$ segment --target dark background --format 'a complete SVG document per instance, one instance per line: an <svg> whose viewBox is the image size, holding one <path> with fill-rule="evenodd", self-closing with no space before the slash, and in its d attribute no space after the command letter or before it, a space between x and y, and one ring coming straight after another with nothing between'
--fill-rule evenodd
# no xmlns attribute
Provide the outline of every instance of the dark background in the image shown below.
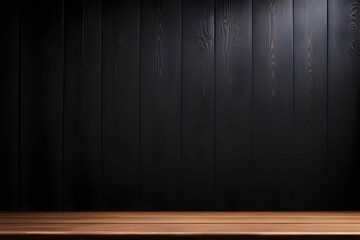
<svg viewBox="0 0 360 240"><path fill-rule="evenodd" d="M67 0L8 1L1 6L0 74L0 144L0 210L360 210L359 113L360 47L360 1L356 0L142 0Z"/></svg>

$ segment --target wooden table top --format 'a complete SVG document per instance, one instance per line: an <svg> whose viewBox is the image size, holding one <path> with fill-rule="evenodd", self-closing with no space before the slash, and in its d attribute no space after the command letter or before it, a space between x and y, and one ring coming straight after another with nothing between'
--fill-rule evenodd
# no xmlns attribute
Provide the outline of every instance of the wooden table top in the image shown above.
<svg viewBox="0 0 360 240"><path fill-rule="evenodd" d="M261 236L308 236L316 236L320 235L327 236L355 236L360 237L360 212L0 212L0 236L19 235L90 235L143 236L175 236L216 236L248 236L252 235Z"/></svg>

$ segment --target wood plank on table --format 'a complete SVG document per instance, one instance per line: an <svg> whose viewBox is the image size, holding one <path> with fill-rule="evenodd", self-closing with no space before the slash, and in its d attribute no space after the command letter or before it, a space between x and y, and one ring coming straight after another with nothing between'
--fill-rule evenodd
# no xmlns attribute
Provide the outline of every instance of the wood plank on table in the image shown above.
<svg viewBox="0 0 360 240"><path fill-rule="evenodd" d="M89 223L112 224L143 224L147 223L154 224L170 223L175 224L189 224L193 223L212 224L263 224L267 223L276 224L334 224L360 224L360 213L356 212L281 212L277 213L271 212L53 212L49 213L43 212L15 213L9 212L0 213L0 224L23 224L36 223L40 224L45 223L73 224L75 223L84 224Z"/></svg>
<svg viewBox="0 0 360 240"><path fill-rule="evenodd" d="M360 236L360 224L2 224L0 228L0 236L6 234L35 234L39 235L44 234L52 235L56 234L65 235L184 235L188 236L193 235L300 235L304 236L309 235L356 235Z"/></svg>

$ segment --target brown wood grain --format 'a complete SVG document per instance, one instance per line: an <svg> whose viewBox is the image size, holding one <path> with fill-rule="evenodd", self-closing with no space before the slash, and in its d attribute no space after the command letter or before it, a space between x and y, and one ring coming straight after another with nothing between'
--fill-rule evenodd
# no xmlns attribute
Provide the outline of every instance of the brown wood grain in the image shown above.
<svg viewBox="0 0 360 240"><path fill-rule="evenodd" d="M101 235L106 236L110 235L129 236L159 236L163 235L182 236L216 236L220 235L227 236L260 236L335 236L360 236L360 212L1 212L0 217L0 237L5 236L22 234L31 235Z"/></svg>
<svg viewBox="0 0 360 240"><path fill-rule="evenodd" d="M1 228L1 234L50 234L73 235L81 235L85 234L94 235L323 235L360 235L360 224L272 224L64 224L2 224Z"/></svg>

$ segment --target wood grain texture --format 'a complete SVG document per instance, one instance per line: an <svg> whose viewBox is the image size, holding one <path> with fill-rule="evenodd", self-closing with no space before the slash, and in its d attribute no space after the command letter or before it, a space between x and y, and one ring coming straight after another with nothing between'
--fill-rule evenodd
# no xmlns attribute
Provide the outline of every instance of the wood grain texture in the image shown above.
<svg viewBox="0 0 360 240"><path fill-rule="evenodd" d="M251 188L253 165L251 164L252 156L252 1L216 0L216 64L215 95L216 100L215 105L216 113L215 120L216 126L215 131L216 135L215 156L215 209L242 209L246 209L247 201L251 201Z"/></svg>
<svg viewBox="0 0 360 240"><path fill-rule="evenodd" d="M102 59L103 93L102 97L103 101L103 120L102 124L103 148L103 208L110 210L136 210L139 206L139 88L139 11L140 6L138 1L104 0L102 8Z"/></svg>
<svg viewBox="0 0 360 240"><path fill-rule="evenodd" d="M65 76L64 115L64 155L63 208L69 210L73 209L84 210L90 210L99 209L101 204L101 0L95 0L85 1L81 0L65 1L65 66L64 70Z"/></svg>
<svg viewBox="0 0 360 240"><path fill-rule="evenodd" d="M180 43L181 37L181 9L179 0L166 1L158 0L151 1L145 0L141 2L141 71L140 94L140 174L141 181L140 186L140 208L146 210L156 209L169 210L180 209L182 205L179 201L183 198L180 188L181 158L181 131L181 47Z"/></svg>
<svg viewBox="0 0 360 240"><path fill-rule="evenodd" d="M355 240L360 238L360 217L358 212L233 212L66 212L53 214L53 213L0 213L1 224L0 229L0 239L6 239L10 236L34 237L38 238L57 235L62 237L75 236L79 237L86 236L99 236L106 237L110 236L125 237L140 236L144 238L157 236L178 237L216 237L227 237L231 236L242 237L252 237L256 236L262 239L272 236L292 238L298 236L307 237L321 236L330 238L336 236L340 237L353 236ZM42 222L32 223L27 220L39 214L50 221L45 224Z"/></svg>
<svg viewBox="0 0 360 240"><path fill-rule="evenodd" d="M282 194L292 192L291 182L293 162L292 157L293 122L293 10L293 2L289 0L262 0L253 2L253 118L253 161L255 165L253 190L256 194L249 205L249 208L260 210L269 210L292 209L292 200L290 194Z"/></svg>
<svg viewBox="0 0 360 240"><path fill-rule="evenodd" d="M20 55L21 60L20 75L21 79L20 84L20 142L20 172L21 210L61 210L61 187L63 143L62 133L63 125L63 68L62 59L63 55L62 40L62 0L48 1L20 1Z"/></svg>
<svg viewBox="0 0 360 240"><path fill-rule="evenodd" d="M360 168L359 155L360 4L359 0L127 0L76 0L32 1L14 0L1 4L0 73L0 210L63 210L158 210L360 210L359 201Z"/></svg>
<svg viewBox="0 0 360 240"><path fill-rule="evenodd" d="M186 224L196 224L200 223L205 224L271 224L356 224L360 222L360 216L358 212L305 212L301 211L297 212L248 212L244 211L238 212L234 211L228 212L214 211L191 212L187 211L177 212L128 212L124 211L118 212L113 211L101 212L91 212L54 212L50 213L46 212L0 212L0 224L37 224L52 223L75 224L80 223L85 224L90 223L115 224L144 224L148 223L155 224L169 223Z"/></svg>
<svg viewBox="0 0 360 240"><path fill-rule="evenodd" d="M182 156L181 173L183 188L183 203L180 204L186 209L191 210L204 210L214 208L214 2L211 0L202 0L196 1L184 0L182 3L182 143Z"/></svg>
<svg viewBox="0 0 360 240"><path fill-rule="evenodd" d="M294 188L293 203L299 210L304 209L324 209L331 208L328 193L331 186L327 184L328 179L326 171L327 149L327 0L314 1L310 0L294 1L294 150L293 154L294 158L293 167ZM305 196L304 191L308 192Z"/></svg>
<svg viewBox="0 0 360 240"><path fill-rule="evenodd" d="M2 196L0 199L0 210L18 210L19 204L19 177L18 173L19 163L19 1L6 2L1 10L0 19L0 27L2 34L0 41L0 50L1 54L0 61L1 70L0 93L0 111L2 116L0 120L0 188L2 192Z"/></svg>
<svg viewBox="0 0 360 240"><path fill-rule="evenodd" d="M329 157L327 167L329 169L332 187L331 192L334 206L338 206L341 209L360 209L358 203L360 199L360 195L357 190L360 180L359 174L357 172L360 166L358 159L359 157L359 99L360 59L360 18L359 1L353 0L340 1L336 0L329 0L328 13L329 25L328 42L329 46L328 55L329 59L328 66L328 73L329 77L328 82L329 99L328 106L328 155Z"/></svg>
<svg viewBox="0 0 360 240"><path fill-rule="evenodd" d="M317 235L344 236L348 235L355 236L360 236L360 224L327 224L237 224L109 224L29 224L20 224L12 225L3 223L0 234L23 234L36 236L45 234L52 235L100 235L105 236L109 235L126 236L147 236L151 235L162 236L190 236L199 235L203 236L224 235L226 236L231 235L239 236L243 235L268 236L312 236Z"/></svg>

